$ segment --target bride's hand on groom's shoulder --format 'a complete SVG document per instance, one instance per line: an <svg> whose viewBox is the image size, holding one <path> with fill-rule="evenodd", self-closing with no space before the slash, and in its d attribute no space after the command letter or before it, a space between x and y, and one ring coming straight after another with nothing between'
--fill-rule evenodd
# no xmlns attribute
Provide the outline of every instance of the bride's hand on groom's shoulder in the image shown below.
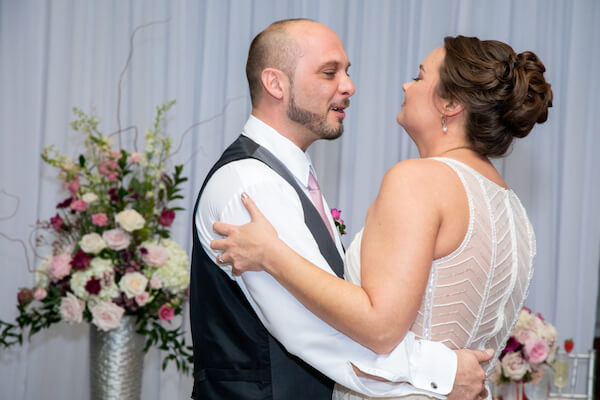
<svg viewBox="0 0 600 400"><path fill-rule="evenodd" d="M234 225L216 221L213 225L214 232L225 237L222 239L216 239L210 242L210 246L213 250L222 251L217 257L217 263L221 265L232 265L232 274L237 275L247 271L256 271L265 270L264 266L267 260L267 255L275 243L279 241L277 233L274 228L261 212L254 202L246 193L242 193L242 202L248 211L251 218L251 222L244 225Z"/></svg>
<svg viewBox="0 0 600 400"><path fill-rule="evenodd" d="M448 400L466 400L487 399L487 391L485 387L485 381L486 377L485 372L480 364L490 360L493 356L493 350L476 350L462 349L456 351L458 364L457 369L456 376L452 392L447 397Z"/></svg>

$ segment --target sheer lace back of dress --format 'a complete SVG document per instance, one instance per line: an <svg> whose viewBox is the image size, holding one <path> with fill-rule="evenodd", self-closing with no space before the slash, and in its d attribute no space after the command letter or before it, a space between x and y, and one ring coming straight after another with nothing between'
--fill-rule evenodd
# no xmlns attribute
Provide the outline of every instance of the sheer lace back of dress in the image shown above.
<svg viewBox="0 0 600 400"><path fill-rule="evenodd" d="M489 375L517 319L526 297L533 270L533 260L535 253L535 241L532 228L523 206L513 192L501 187L464 164L452 159L438 158L457 173L465 188L469 202L470 216L468 232L459 248L449 255L433 262L423 302L411 330L420 338L442 342L452 349L465 348L478 349L493 348L497 350L494 359L484 367Z"/></svg>

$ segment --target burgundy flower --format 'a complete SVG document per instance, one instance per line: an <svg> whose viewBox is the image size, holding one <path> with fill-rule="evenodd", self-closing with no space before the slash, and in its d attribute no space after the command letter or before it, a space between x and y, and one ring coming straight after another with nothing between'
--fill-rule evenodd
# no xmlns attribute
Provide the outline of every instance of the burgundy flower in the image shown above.
<svg viewBox="0 0 600 400"><path fill-rule="evenodd" d="M79 249L75 255L73 257L71 261L71 266L75 269L80 271L84 270L88 268L92 259L93 258L80 249Z"/></svg>
<svg viewBox="0 0 600 400"><path fill-rule="evenodd" d="M172 224L175 217L175 212L171 210L165 209L164 209L161 214L160 218L159 219L159 223L164 226L169 226Z"/></svg>
<svg viewBox="0 0 600 400"><path fill-rule="evenodd" d="M63 227L64 223L64 222L57 212L57 214L53 217L51 217L50 222L53 228L58 231L59 230Z"/></svg>
<svg viewBox="0 0 600 400"><path fill-rule="evenodd" d="M74 198L70 197L61 202L55 207L60 209L69 207Z"/></svg>
<svg viewBox="0 0 600 400"><path fill-rule="evenodd" d="M119 189L115 187L109 190L108 193L112 202L119 202L121 198L118 193L119 191Z"/></svg>
<svg viewBox="0 0 600 400"><path fill-rule="evenodd" d="M34 298L33 293L30 289L24 288L22 288L18 293L17 298L18 302L21 306L25 306L29 304Z"/></svg>
<svg viewBox="0 0 600 400"><path fill-rule="evenodd" d="M502 355L517 350L521 345L516 339L515 337L511 336L510 336L505 347L502 351Z"/></svg>
<svg viewBox="0 0 600 400"><path fill-rule="evenodd" d="M96 295L100 292L101 288L101 280L94 277L93 277L88 280L88 281L85 286L86 291L92 295Z"/></svg>

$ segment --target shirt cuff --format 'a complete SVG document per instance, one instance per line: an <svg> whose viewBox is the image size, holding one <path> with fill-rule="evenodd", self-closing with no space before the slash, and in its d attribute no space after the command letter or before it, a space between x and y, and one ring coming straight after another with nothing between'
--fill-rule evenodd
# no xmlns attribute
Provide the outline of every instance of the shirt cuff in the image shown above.
<svg viewBox="0 0 600 400"><path fill-rule="evenodd" d="M405 348L403 352L394 351L385 358L379 360L373 365L368 365L358 362L352 362L356 367L365 373L382 378L390 382L398 383L413 388L412 392L425 393L441 399L452 391L457 369L457 358L456 353L441 343L421 340L414 340L409 348ZM357 386L365 388L367 393L380 396L389 390L383 383L366 378L360 378L353 374L356 378ZM408 360L408 371L396 368L399 365L406 365L404 360Z"/></svg>

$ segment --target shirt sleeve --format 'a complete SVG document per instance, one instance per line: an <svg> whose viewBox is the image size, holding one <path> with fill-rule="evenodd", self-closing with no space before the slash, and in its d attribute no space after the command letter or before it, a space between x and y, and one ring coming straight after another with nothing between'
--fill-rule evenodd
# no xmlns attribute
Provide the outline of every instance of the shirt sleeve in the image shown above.
<svg viewBox="0 0 600 400"><path fill-rule="evenodd" d="M420 393L440 398L451 391L456 373L457 361L455 353L440 343L417 340L411 331L389 355L378 355L339 332L318 318L307 309L266 272L247 272L237 276L231 275L231 266L223 266L223 270L238 284L264 326L286 349L338 383L351 389L369 396L397 396ZM229 164L217 171L206 186L195 217L199 236L205 251L215 260L217 253L209 248L210 241L219 237L212 231L212 224L217 221L235 224L249 223L249 216L239 197L244 190L253 199L261 211L276 229L281 240L311 262L329 273L334 274L319 251L318 246L304 222L302 206L294 189L270 168L255 160L244 160ZM352 368L351 363L365 372L389 380L385 382L357 377Z"/></svg>

